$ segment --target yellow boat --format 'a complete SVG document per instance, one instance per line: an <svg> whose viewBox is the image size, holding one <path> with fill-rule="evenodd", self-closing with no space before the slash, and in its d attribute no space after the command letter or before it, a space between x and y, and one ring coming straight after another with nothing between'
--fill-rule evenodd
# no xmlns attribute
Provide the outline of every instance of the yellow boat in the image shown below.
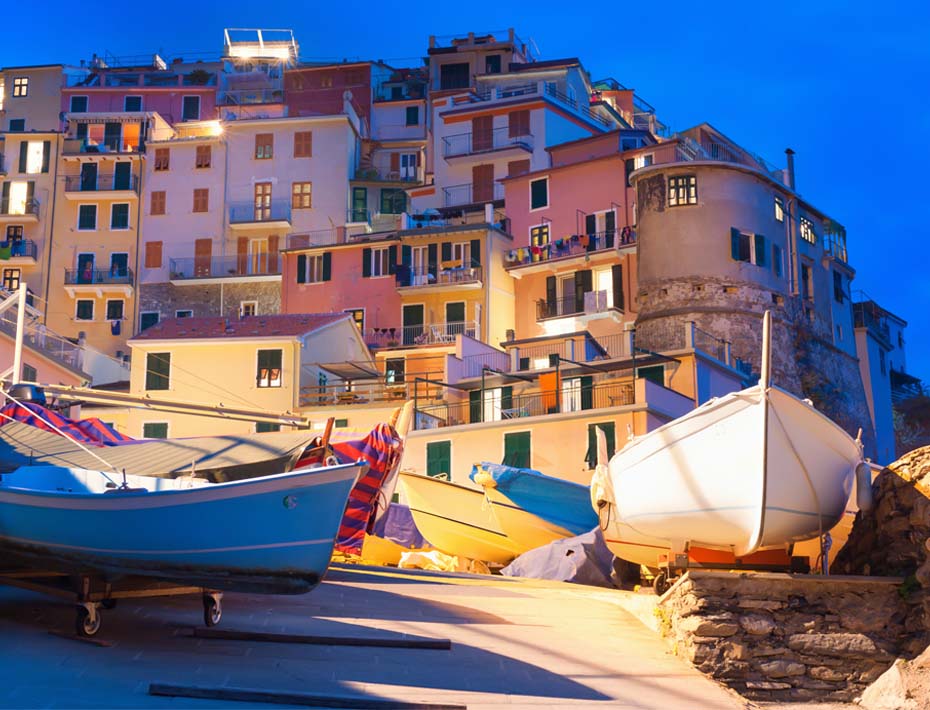
<svg viewBox="0 0 930 710"><path fill-rule="evenodd" d="M417 527L425 539L437 549L450 555L506 565L525 550L507 537L481 491L436 478L401 472L399 476L399 481Z"/></svg>

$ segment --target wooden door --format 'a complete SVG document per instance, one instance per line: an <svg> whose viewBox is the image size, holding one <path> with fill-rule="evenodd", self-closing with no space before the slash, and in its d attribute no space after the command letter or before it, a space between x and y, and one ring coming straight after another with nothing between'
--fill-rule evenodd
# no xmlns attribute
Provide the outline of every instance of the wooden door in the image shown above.
<svg viewBox="0 0 930 710"><path fill-rule="evenodd" d="M208 238L195 240L195 250L194 277L211 277L212 248L212 239Z"/></svg>
<svg viewBox="0 0 930 710"><path fill-rule="evenodd" d="M492 201L494 189L494 165L477 165L472 168L473 175L472 194L472 202L480 203Z"/></svg>
<svg viewBox="0 0 930 710"><path fill-rule="evenodd" d="M472 119L472 152L479 152L491 150L493 146L493 120L492 116L481 116Z"/></svg>

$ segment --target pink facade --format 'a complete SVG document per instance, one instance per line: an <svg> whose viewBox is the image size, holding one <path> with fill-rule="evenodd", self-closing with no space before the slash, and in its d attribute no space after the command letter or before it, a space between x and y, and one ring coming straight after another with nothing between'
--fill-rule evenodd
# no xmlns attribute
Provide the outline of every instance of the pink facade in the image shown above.
<svg viewBox="0 0 930 710"><path fill-rule="evenodd" d="M371 115L372 76L372 65L367 62L347 65L331 65L320 67L302 67L285 71L285 100L288 116L303 116L330 115L342 113L344 105L343 95L346 90L351 91L353 107L361 119L368 121Z"/></svg>

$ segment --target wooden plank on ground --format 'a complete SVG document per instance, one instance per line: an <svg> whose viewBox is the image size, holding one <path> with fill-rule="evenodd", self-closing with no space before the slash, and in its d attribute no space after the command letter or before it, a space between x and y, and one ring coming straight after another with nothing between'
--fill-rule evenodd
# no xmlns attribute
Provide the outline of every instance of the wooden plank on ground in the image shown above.
<svg viewBox="0 0 930 710"><path fill-rule="evenodd" d="M392 638L333 636L284 634L195 627L192 631L194 637L200 638L263 642L307 644L315 645L381 647L396 648L442 650L451 650L451 643L450 639L416 637L404 635Z"/></svg>
<svg viewBox="0 0 930 710"><path fill-rule="evenodd" d="M151 683L148 691L150 695L160 696L239 701L250 703L262 703L305 706L323 708L341 708L371 710L468 710L465 704L419 702L396 700L376 699L365 697L337 696L267 691L255 689L224 687L180 686L157 683Z"/></svg>

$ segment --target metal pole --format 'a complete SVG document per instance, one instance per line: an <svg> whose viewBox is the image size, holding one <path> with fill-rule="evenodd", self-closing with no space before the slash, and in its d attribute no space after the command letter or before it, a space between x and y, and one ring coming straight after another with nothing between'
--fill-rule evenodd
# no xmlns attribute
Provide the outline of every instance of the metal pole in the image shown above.
<svg viewBox="0 0 930 710"><path fill-rule="evenodd" d="M19 286L17 319L12 380L13 384L19 383L22 379L22 355L27 287L25 281L21 281Z"/></svg>
<svg viewBox="0 0 930 710"><path fill-rule="evenodd" d="M484 421L484 413L485 391L485 374L488 367L483 365L481 375L481 391L480 395L479 416L479 421L482 422Z"/></svg>

